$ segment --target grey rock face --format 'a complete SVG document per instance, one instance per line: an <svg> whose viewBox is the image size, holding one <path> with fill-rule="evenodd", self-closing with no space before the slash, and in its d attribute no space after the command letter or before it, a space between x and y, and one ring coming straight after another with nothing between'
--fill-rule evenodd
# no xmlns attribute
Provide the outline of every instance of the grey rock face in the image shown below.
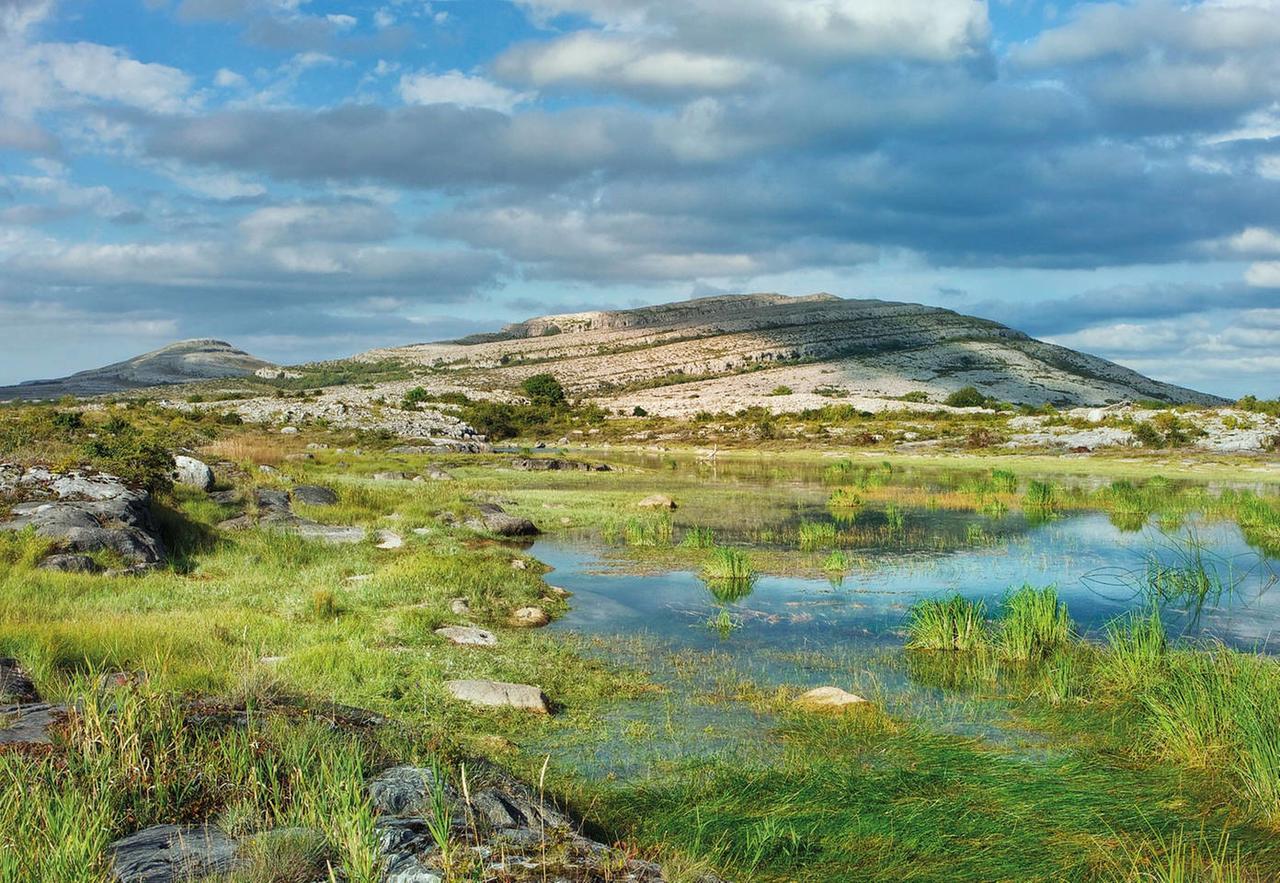
<svg viewBox="0 0 1280 883"><path fill-rule="evenodd" d="M522 471L585 471L606 472L611 470L607 464L595 464L558 458L516 458L511 461L512 468Z"/></svg>
<svg viewBox="0 0 1280 883"><path fill-rule="evenodd" d="M103 569L91 556L80 554L55 554L44 559L37 565L39 569L70 573L100 573Z"/></svg>
<svg viewBox="0 0 1280 883"><path fill-rule="evenodd" d="M473 705L515 708L548 715L550 710L547 700L541 689L535 686L488 680L461 679L445 681L445 688L455 698Z"/></svg>
<svg viewBox="0 0 1280 883"><path fill-rule="evenodd" d="M161 824L147 828L112 843L109 848L111 878L122 883L174 883L204 876L228 873L234 869L239 846L236 841L212 827Z"/></svg>
<svg viewBox="0 0 1280 883"><path fill-rule="evenodd" d="M293 501L309 505L321 506L337 504L339 498L336 492L329 488L315 485L299 485L292 489L291 496Z"/></svg>
<svg viewBox="0 0 1280 883"><path fill-rule="evenodd" d="M0 523L0 530L19 530L31 525L39 535L58 541L64 552L83 553L105 550L114 551L134 567L150 567L165 561L166 551L150 511L150 495L144 490L131 488L118 478L106 474L54 473L42 467L25 468L6 466L0 472L0 489L26 496L26 501L13 506L11 518Z"/></svg>
<svg viewBox="0 0 1280 883"><path fill-rule="evenodd" d="M0 657L0 705L8 706L12 705L40 703L40 696L32 680L26 671L16 659L9 657Z"/></svg>
<svg viewBox="0 0 1280 883"><path fill-rule="evenodd" d="M453 790L447 783L436 779L431 768L402 765L385 770L369 782L368 787L371 802L379 813L392 816L401 816L407 814L419 814L429 809L427 801L436 788L443 788L449 797L453 798Z"/></svg>
<svg viewBox="0 0 1280 883"><path fill-rule="evenodd" d="M0 745L34 745L51 743L50 730L64 717L66 710L64 706L39 703L33 705L19 704L0 707Z"/></svg>
<svg viewBox="0 0 1280 883"><path fill-rule="evenodd" d="M176 483L196 488L203 491L210 491L214 484L214 473L208 465L197 459L183 455L176 455L174 459L175 467L172 477Z"/></svg>

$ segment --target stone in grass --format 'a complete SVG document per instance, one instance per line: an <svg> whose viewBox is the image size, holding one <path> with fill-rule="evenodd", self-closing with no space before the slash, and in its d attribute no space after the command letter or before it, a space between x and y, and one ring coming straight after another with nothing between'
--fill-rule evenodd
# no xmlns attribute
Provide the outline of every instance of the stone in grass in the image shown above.
<svg viewBox="0 0 1280 883"><path fill-rule="evenodd" d="M475 626L449 626L436 629L435 634L444 638L455 644L463 646L494 646L497 642L495 635L488 631Z"/></svg>
<svg viewBox="0 0 1280 883"><path fill-rule="evenodd" d="M640 501L636 504L638 508L675 510L678 504L670 497L664 494L651 494Z"/></svg>
<svg viewBox="0 0 1280 883"><path fill-rule="evenodd" d="M144 829L114 842L108 847L111 879L127 883L167 883L227 874L235 869L239 843L214 827L161 824Z"/></svg>
<svg viewBox="0 0 1280 883"><path fill-rule="evenodd" d="M67 553L65 554L55 554L44 559L37 565L39 569L68 573L99 573L104 569L89 555Z"/></svg>
<svg viewBox="0 0 1280 883"><path fill-rule="evenodd" d="M339 500L338 494L330 488L316 485L299 485L292 490L291 497L294 502L315 506L335 505Z"/></svg>
<svg viewBox="0 0 1280 883"><path fill-rule="evenodd" d="M172 478L175 483L196 488L203 491L210 491L214 484L214 473L208 465L198 459L183 455L175 455L174 460L175 467L172 474Z"/></svg>
<svg viewBox="0 0 1280 883"><path fill-rule="evenodd" d="M466 679L445 681L445 688L455 698L473 705L496 707L509 707L549 715L550 710L547 700L541 689L535 686L487 680L471 680Z"/></svg>
<svg viewBox="0 0 1280 883"><path fill-rule="evenodd" d="M20 663L12 657L0 657L0 705L29 704L41 702L41 698L32 679Z"/></svg>
<svg viewBox="0 0 1280 883"><path fill-rule="evenodd" d="M547 625L550 620L548 614L541 608L534 606L518 608L512 615L512 619L515 624L521 627L535 628Z"/></svg>
<svg viewBox="0 0 1280 883"><path fill-rule="evenodd" d="M404 544L403 537L391 530L379 530L377 535L378 541L376 548L385 550L389 550L401 548Z"/></svg>
<svg viewBox="0 0 1280 883"><path fill-rule="evenodd" d="M450 601L450 609L453 614L460 616L465 616L471 613L471 609L468 600L464 598L455 598Z"/></svg>
<svg viewBox="0 0 1280 883"><path fill-rule="evenodd" d="M797 698L794 704L814 710L841 710L851 706L868 705L868 700L834 686L822 686L808 691Z"/></svg>
<svg viewBox="0 0 1280 883"><path fill-rule="evenodd" d="M378 481L410 481L416 477L414 474L402 471L384 471L371 474L371 479Z"/></svg>
<svg viewBox="0 0 1280 883"><path fill-rule="evenodd" d="M452 798L454 794L447 782L438 780L430 768L407 765L402 765L386 769L370 780L367 787L371 803L378 814L392 816L416 815L429 810L429 798L436 789L442 789L447 797Z"/></svg>

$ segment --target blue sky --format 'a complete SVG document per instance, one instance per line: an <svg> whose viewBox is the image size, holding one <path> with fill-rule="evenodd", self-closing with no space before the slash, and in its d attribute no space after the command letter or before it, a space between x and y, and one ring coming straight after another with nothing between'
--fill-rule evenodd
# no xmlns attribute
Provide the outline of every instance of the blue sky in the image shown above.
<svg viewBox="0 0 1280 883"><path fill-rule="evenodd" d="M215 336L282 363L341 356L376 346L452 337L542 313L654 303L719 292L830 293L924 302L995 318L1047 339L1106 356L1160 378L1224 394L1280 395L1280 0L1052 4L1014 0L376 0L0 0L0 383L61 374L135 354L181 337Z"/></svg>

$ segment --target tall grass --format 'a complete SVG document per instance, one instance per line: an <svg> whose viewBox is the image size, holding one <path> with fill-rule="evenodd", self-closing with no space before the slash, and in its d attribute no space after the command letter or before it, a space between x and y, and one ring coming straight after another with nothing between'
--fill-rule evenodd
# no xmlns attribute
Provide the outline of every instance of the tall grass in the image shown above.
<svg viewBox="0 0 1280 883"><path fill-rule="evenodd" d="M722 546L713 548L701 569L701 575L713 597L721 603L731 603L743 599L751 593L756 575L754 568L748 555L740 550Z"/></svg>
<svg viewBox="0 0 1280 883"><path fill-rule="evenodd" d="M1158 606L1153 605L1147 613L1131 612L1108 624L1106 631L1108 652L1101 655L1099 675L1117 691L1125 693L1149 682L1166 664L1168 641Z"/></svg>
<svg viewBox="0 0 1280 883"><path fill-rule="evenodd" d="M707 527L693 526L688 529L683 536L680 543L681 548L692 549L709 549L715 547L715 535L713 530Z"/></svg>
<svg viewBox="0 0 1280 883"><path fill-rule="evenodd" d="M813 551L833 548L837 541L837 531L835 525L829 522L817 522L807 521L801 523L798 528L798 540L799 548L803 551Z"/></svg>
<svg viewBox="0 0 1280 883"><path fill-rule="evenodd" d="M988 640L985 603L980 600L969 600L957 594L944 599L924 599L915 603L909 611L907 625L908 639L906 645L908 649L936 651L972 651L984 646Z"/></svg>
<svg viewBox="0 0 1280 883"><path fill-rule="evenodd" d="M1072 625L1065 603L1060 603L1055 586L1041 588L1025 585L1004 598L997 633L997 647L1004 658L1017 661L1038 661L1067 646L1072 636Z"/></svg>
<svg viewBox="0 0 1280 883"><path fill-rule="evenodd" d="M1027 509L1038 510L1042 512L1052 512L1058 508L1058 494L1054 485L1048 482L1037 480L1031 480L1023 497L1023 507Z"/></svg>

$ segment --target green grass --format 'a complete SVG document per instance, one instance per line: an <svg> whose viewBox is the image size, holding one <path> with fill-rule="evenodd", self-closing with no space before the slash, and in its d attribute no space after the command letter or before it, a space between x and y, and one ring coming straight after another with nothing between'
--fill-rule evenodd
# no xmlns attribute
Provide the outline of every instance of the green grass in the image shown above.
<svg viewBox="0 0 1280 883"><path fill-rule="evenodd" d="M916 602L909 611L907 626L907 648L913 650L942 651L972 651L986 645L989 638L985 604L980 600L969 600L957 594L943 599L926 599Z"/></svg>
<svg viewBox="0 0 1280 883"><path fill-rule="evenodd" d="M837 543L837 533L836 526L830 522L815 522L807 521L800 524L797 531L799 548L803 551L813 551L831 549Z"/></svg>
<svg viewBox="0 0 1280 883"><path fill-rule="evenodd" d="M1073 627L1065 604L1059 601L1056 588L1052 586L1041 588L1025 585L1006 596L1003 602L996 629L996 645L1003 658L1022 662L1042 660L1068 644L1072 637Z"/></svg>

